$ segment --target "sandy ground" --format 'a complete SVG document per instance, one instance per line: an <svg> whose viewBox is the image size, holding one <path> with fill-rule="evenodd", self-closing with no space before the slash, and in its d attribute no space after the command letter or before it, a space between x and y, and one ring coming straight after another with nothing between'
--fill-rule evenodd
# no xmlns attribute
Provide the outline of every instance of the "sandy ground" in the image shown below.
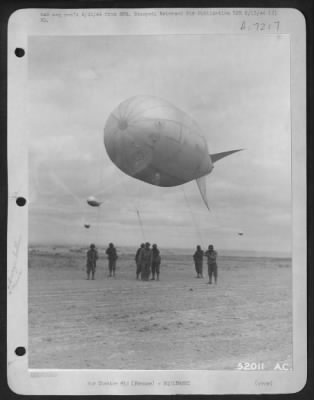
<svg viewBox="0 0 314 400"><path fill-rule="evenodd" d="M161 267L161 280L145 282L135 280L135 265L131 254L121 255L118 261L116 279L107 277L107 260L102 256L98 263L95 282L85 280L85 252L51 249L46 250L32 249L29 256L29 367L34 368L168 369L236 369L239 362L264 363L265 370L273 368L277 362L288 362L292 367L292 320L291 259L227 257L219 257L219 281L217 286L207 284L207 279L196 279L191 257L187 255L165 255Z"/></svg>

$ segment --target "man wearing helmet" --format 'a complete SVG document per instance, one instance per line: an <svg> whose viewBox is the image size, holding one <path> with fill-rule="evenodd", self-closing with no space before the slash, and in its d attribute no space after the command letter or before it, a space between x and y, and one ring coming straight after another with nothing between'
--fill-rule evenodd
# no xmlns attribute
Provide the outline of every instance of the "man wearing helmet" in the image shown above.
<svg viewBox="0 0 314 400"><path fill-rule="evenodd" d="M150 243L147 242L144 248L142 248L139 254L139 262L141 266L141 279L144 281L148 281L151 270L152 258L152 251L150 247Z"/></svg>
<svg viewBox="0 0 314 400"><path fill-rule="evenodd" d="M208 267L209 282L207 283L211 284L212 282L212 276L214 276L215 285L217 282L218 273L217 268L217 253L214 249L213 245L209 245L205 255L207 257Z"/></svg>
<svg viewBox="0 0 314 400"><path fill-rule="evenodd" d="M195 268L197 275L196 277L199 278L203 278L203 257L204 253L200 245L197 245L196 250L193 256L195 267Z"/></svg>
<svg viewBox="0 0 314 400"><path fill-rule="evenodd" d="M87 280L91 279L90 278L90 273L92 273L92 280L94 280L94 278L96 267L96 262L98 258L98 253L94 244L92 244L91 243L90 248L87 252L87 265L86 263L87 271Z"/></svg>
<svg viewBox="0 0 314 400"><path fill-rule="evenodd" d="M136 268L136 277L137 281L139 278L140 273L141 275L141 266L140 262L139 257L141 251L145 246L145 245L143 242L140 247L138 249L135 256Z"/></svg>
<svg viewBox="0 0 314 400"><path fill-rule="evenodd" d="M114 243L110 243L108 249L107 247L106 253L108 258L109 276L110 277L115 277L116 263L117 258L118 258L117 254L116 249L113 244Z"/></svg>
<svg viewBox="0 0 314 400"><path fill-rule="evenodd" d="M157 246L157 244L153 244L152 249L152 280L155 280L155 275L157 276L157 280L159 280L160 268L161 261L160 252Z"/></svg>

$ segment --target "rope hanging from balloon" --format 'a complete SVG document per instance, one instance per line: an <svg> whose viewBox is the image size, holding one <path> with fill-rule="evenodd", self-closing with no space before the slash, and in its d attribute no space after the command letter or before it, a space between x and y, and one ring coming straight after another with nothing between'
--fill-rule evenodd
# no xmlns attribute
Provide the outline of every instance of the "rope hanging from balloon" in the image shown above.
<svg viewBox="0 0 314 400"><path fill-rule="evenodd" d="M101 218L101 206L97 207L97 214L96 231L96 241L98 246L100 246L101 242L100 238L100 234L101 222L100 224Z"/></svg>
<svg viewBox="0 0 314 400"><path fill-rule="evenodd" d="M195 229L196 235L196 236L200 241L200 243L203 247L205 244L201 232L199 228L192 209L187 198L186 193L184 187L184 185L181 186L183 191L185 201L188 209L190 213L193 224Z"/></svg>
<svg viewBox="0 0 314 400"><path fill-rule="evenodd" d="M143 224L140 214L139 210L136 207L136 212L140 228L142 236L142 238L144 242L146 241L145 237Z"/></svg>
<svg viewBox="0 0 314 400"><path fill-rule="evenodd" d="M138 224L141 236L141 240L144 242L146 241L145 234L144 226L142 218L140 213L141 205L141 201L143 197L143 188L141 184L139 182L138 184L135 191L136 195L133 205L136 213Z"/></svg>
<svg viewBox="0 0 314 400"><path fill-rule="evenodd" d="M102 212L101 214L102 200L100 204L97 208L97 214L96 233L96 239L99 247L101 244L101 228ZM98 187L100 187L100 188L104 186L103 181L103 172L104 174L102 163L102 159L99 159L99 168L98 183Z"/></svg>

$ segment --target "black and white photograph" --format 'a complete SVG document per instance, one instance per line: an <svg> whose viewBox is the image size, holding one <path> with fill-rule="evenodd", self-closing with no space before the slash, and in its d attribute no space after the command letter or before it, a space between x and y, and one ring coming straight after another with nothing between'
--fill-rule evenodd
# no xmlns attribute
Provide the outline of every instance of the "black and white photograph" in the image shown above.
<svg viewBox="0 0 314 400"><path fill-rule="evenodd" d="M294 160L292 115L296 103L291 94L291 37L281 31L282 17L267 9L261 19L237 18L237 33L208 32L180 24L162 32L157 23L161 19L191 21L194 12L197 18L212 18L215 27L222 15L206 9L154 10L127 10L123 20L119 10L79 11L75 10L37 11L39 26L52 24L63 27L54 34L43 30L27 36L25 57L17 61L25 63L24 120L24 136L27 170L27 228L25 289L27 306L27 365L30 370L85 370L208 371L290 374L295 368L294 311L294 287L296 278L294 257L293 176ZM113 18L119 29L109 34L88 31L85 26L79 34L71 26L71 20ZM124 386L138 386L143 390L165 385L165 377L158 381L158 374L152 384L139 379L125 380ZM18 287L21 273L13 268L8 285L9 292ZM255 390L266 393L270 380L264 379ZM188 390L189 378L181 378L176 385ZM20 242L13 241L13 249L17 255ZM113 391L115 382L102 382ZM100 386L98 378L86 384Z"/></svg>

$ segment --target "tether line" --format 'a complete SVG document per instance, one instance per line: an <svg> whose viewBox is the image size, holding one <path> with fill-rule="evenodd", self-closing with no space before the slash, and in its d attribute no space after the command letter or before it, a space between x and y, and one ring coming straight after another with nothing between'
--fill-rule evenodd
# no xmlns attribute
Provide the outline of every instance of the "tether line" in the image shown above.
<svg viewBox="0 0 314 400"><path fill-rule="evenodd" d="M184 185L182 185L182 188L185 200L187 207L190 212L193 224L194 224L195 232L196 230L196 235L200 241L201 245L204 246L204 243L203 238L201 232L199 228L193 212L191 207L189 203L184 189Z"/></svg>
<svg viewBox="0 0 314 400"><path fill-rule="evenodd" d="M146 241L145 238L144 230L143 225L140 214L138 209L136 209L137 216L138 218L139 224L141 231L142 237L144 242Z"/></svg>

